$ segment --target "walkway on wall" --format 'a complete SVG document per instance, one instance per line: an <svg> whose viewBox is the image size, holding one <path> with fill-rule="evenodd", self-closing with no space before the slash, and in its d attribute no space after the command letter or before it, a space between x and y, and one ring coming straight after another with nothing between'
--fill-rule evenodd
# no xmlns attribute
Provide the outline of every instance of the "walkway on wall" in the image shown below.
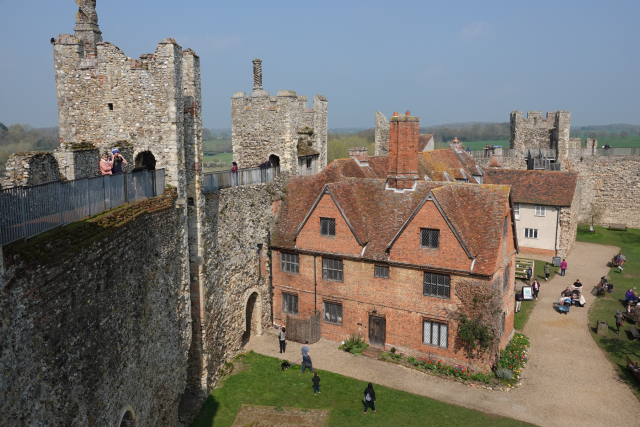
<svg viewBox="0 0 640 427"><path fill-rule="evenodd" d="M227 188L239 186L272 182L280 173L280 166L270 168L253 168L239 169L236 174L230 170L217 172L212 172L203 174L203 183L204 193L209 192L218 191L223 188Z"/></svg>
<svg viewBox="0 0 640 427"><path fill-rule="evenodd" d="M338 343L324 339L310 346L314 368L331 371L367 382L372 382L477 410L517 419L543 426L562 426L569 425L592 426L616 425L623 426L637 425L640 414L640 404L628 386L620 381L614 368L591 337L587 325L587 312L594 298L587 292L587 306L583 308L572 308L568 315L560 315L553 306L562 290L579 278L586 286L594 284L608 272L607 261L617 252L617 248L576 242L576 248L568 259L569 268L565 277L556 275L552 281L541 283L540 298L524 331L531 341L530 362L523 372L523 385L507 392L477 389L386 362L349 354L337 349ZM276 334L271 328L269 333L253 338L245 349L280 358ZM293 361L300 357L300 344L288 343L286 359Z"/></svg>

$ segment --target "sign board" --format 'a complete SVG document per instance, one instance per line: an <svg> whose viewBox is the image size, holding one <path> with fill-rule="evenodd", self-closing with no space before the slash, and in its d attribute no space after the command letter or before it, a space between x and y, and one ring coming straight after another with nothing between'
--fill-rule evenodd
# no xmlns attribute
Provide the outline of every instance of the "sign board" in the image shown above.
<svg viewBox="0 0 640 427"><path fill-rule="evenodd" d="M553 263L554 267L559 267L561 264L561 257L553 257Z"/></svg>
<svg viewBox="0 0 640 427"><path fill-rule="evenodd" d="M531 300L533 299L532 292L532 287L530 286L523 286L522 288L523 300Z"/></svg>

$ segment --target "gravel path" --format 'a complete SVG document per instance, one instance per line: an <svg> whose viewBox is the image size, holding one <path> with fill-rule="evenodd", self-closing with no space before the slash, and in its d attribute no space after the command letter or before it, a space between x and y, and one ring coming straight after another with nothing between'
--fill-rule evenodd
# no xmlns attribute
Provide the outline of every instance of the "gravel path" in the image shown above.
<svg viewBox="0 0 640 427"><path fill-rule="evenodd" d="M585 308L572 307L568 315L560 314L553 305L558 299L561 291L579 278L587 291L608 271L607 262L619 250L614 247L582 243L577 243L572 255L567 259L568 269L565 278L557 275L549 282L542 282L538 302L523 332L531 340L530 361L523 373L523 385L516 389L504 392L472 388L452 381L435 377L393 364L360 356L355 356L337 349L338 343L324 339L310 346L314 367L362 380L379 384L485 412L513 418L543 426L564 426L568 425L591 426L636 426L640 417L640 404L627 385L620 381L614 368L591 337L587 323L587 312L595 297L585 291L587 304ZM280 358L275 332L252 338L245 349ZM300 357L299 343L289 343L286 360L294 361Z"/></svg>

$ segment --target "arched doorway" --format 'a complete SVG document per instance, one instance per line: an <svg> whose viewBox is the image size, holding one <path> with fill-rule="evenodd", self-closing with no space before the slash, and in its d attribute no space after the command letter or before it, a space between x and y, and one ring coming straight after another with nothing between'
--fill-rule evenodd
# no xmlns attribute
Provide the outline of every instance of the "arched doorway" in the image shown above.
<svg viewBox="0 0 640 427"><path fill-rule="evenodd" d="M147 170L155 170L156 164L156 160L154 155L149 151L144 151L137 154L135 161L135 168L143 167Z"/></svg>
<svg viewBox="0 0 640 427"><path fill-rule="evenodd" d="M280 165L280 160L279 156L273 154L269 156L269 160L271 164L272 167L279 167Z"/></svg>
<svg viewBox="0 0 640 427"><path fill-rule="evenodd" d="M245 305L245 330L242 337L242 345L244 346L249 340L252 334L261 335L262 330L261 317L262 319L261 301L258 292L252 289L249 293L249 296Z"/></svg>
<svg viewBox="0 0 640 427"><path fill-rule="evenodd" d="M120 423L120 427L135 427L136 425L135 419L132 411L128 410L127 410L124 415Z"/></svg>

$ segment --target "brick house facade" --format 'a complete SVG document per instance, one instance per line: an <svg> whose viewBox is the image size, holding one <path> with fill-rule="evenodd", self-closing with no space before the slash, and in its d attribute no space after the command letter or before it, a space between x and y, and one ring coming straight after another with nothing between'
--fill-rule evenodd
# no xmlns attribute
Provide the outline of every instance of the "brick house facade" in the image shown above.
<svg viewBox="0 0 640 427"><path fill-rule="evenodd" d="M372 345L386 348L395 347L406 353L429 354L458 363L470 364L485 370L495 358L497 348L475 360L468 360L458 337L458 327L462 313L474 318L481 310L499 338L498 348L504 348L513 332L514 269L517 241L514 234L509 186L479 185L426 181L417 175L417 118L407 116L391 118L390 157L401 157L389 160L393 165L387 179L367 178L366 168L347 162L335 162L317 176L291 178L287 184L289 194L280 207L271 247L273 263L273 315L275 324L284 324L287 314L305 319L317 310L322 313L322 336L339 342L354 334L360 334ZM480 300L492 302L484 305L476 303ZM394 139L394 118L397 133Z"/></svg>

